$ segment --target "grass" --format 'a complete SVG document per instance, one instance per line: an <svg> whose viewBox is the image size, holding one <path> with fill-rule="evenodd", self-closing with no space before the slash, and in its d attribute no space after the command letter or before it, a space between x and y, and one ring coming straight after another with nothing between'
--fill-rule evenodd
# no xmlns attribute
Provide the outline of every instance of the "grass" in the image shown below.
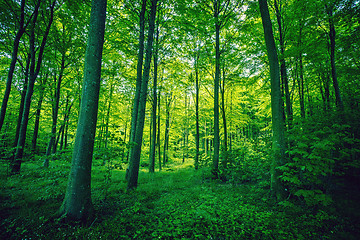
<svg viewBox="0 0 360 240"><path fill-rule="evenodd" d="M125 170L110 169L94 162L92 177L92 197L96 212L96 217L90 226L72 225L59 222L48 222L47 220L60 206L65 193L65 188L70 167L70 162L57 160L52 162L48 169L41 168L41 161L27 161L22 166L22 174L7 178L5 163L1 165L0 176L1 183L0 204L1 219L0 230L0 239L356 239L360 231L356 221L338 213L338 206L334 204L325 208L311 208L287 201L277 204L269 196L269 185L266 180L237 185L211 180L209 169L205 168L195 171L191 164L174 164L154 174L149 174L146 169L141 169L139 176L139 187L134 191L126 193Z"/></svg>

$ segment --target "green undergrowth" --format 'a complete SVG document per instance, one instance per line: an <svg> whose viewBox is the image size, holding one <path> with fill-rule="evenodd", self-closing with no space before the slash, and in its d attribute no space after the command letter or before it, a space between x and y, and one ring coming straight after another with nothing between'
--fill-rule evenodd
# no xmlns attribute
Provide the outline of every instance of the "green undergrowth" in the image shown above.
<svg viewBox="0 0 360 240"><path fill-rule="evenodd" d="M265 180L240 184L231 184L211 179L210 170L206 168L195 171L191 165L169 166L162 171L150 174L143 168L139 175L139 187L134 191L126 192L125 171L94 163L92 175L92 199L97 214L89 226L46 221L59 208L64 196L70 163L65 161L53 161L48 169L42 168L40 162L28 162L22 164L22 174L8 178L5 163L1 167L1 182L0 205L1 218L0 239L357 239L359 228L356 221L338 213L338 206L333 205L316 209L288 201L277 204L269 197L269 183ZM344 199L338 201L345 206Z"/></svg>

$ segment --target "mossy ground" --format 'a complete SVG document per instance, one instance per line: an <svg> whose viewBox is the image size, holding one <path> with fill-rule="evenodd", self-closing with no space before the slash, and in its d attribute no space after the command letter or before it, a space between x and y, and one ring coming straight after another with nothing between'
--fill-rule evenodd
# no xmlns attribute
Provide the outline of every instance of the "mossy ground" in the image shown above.
<svg viewBox="0 0 360 240"><path fill-rule="evenodd" d="M191 164L170 164L160 172L149 174L146 169L142 169L139 175L139 187L134 191L126 192L125 170L111 169L94 161L92 176L92 198L96 213L94 220L87 226L47 220L59 209L65 193L67 178L70 167L69 161L57 160L51 162L48 169L41 168L41 161L30 161L23 163L21 174L9 177L7 175L6 163L1 166L1 180L0 207L1 216L0 239L358 239L360 232L357 210L354 204L355 199L339 198L329 207L309 207L301 203L287 201L277 204L269 196L269 183L265 180L240 184L230 184L211 179L209 169L205 168L195 171Z"/></svg>

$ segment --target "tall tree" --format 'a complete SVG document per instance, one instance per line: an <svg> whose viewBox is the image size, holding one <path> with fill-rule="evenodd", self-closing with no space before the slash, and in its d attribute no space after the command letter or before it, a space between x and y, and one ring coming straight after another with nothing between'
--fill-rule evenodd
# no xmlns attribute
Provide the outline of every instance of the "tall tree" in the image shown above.
<svg viewBox="0 0 360 240"><path fill-rule="evenodd" d="M26 93L24 107L18 141L15 155L14 159L11 164L11 174L16 174L20 172L21 164L22 159L25 146L26 137L26 133L28 124L30 110L31 100L33 94L34 86L35 82L40 70L41 66L48 35L53 21L55 4L56 4L56 0L53 0L50 5L50 14L49 18L44 35L39 48L39 52L36 62L35 35L35 27L37 20L39 7L37 5L35 8L30 36L30 53L31 57L30 68L30 76ZM41 1L36 4L40 5Z"/></svg>
<svg viewBox="0 0 360 240"><path fill-rule="evenodd" d="M280 63L281 83L283 84L284 88L285 95L286 109L285 107L287 119L287 125L290 130L292 126L293 115L291 101L290 99L290 95L288 79L286 63L285 56L285 35L284 31L283 20L281 0L274 0L274 6L278 25L280 50Z"/></svg>
<svg viewBox="0 0 360 240"><path fill-rule="evenodd" d="M152 111L151 116L152 120L152 136L150 146L150 154L149 158L150 158L149 170L150 172L154 172L155 163L156 143L157 129L156 122L157 114L156 116L157 108L157 88L158 68L158 62L159 42L159 27L158 25L156 31L155 46L153 62L154 67L153 78L153 89L152 98Z"/></svg>
<svg viewBox="0 0 360 240"><path fill-rule="evenodd" d="M157 4L158 0L152 0L149 22L149 26L147 44L145 61L144 68L141 85L141 90L140 94L138 112L136 122L135 134L134 139L134 145L131 150L130 155L130 159L128 175L128 183L127 188L132 189L137 187L138 176L140 160L142 143L144 123L145 121L145 115L147 92L148 83L150 72L150 68L152 56L154 31L155 31L155 24Z"/></svg>
<svg viewBox="0 0 360 240"><path fill-rule="evenodd" d="M85 59L84 74L84 79L79 119L72 159L72 163L65 197L61 206L57 214L65 217L71 219L86 221L93 216L93 208L91 198L91 169L97 118L100 83L102 54L104 39L107 0L93 0L91 10L89 29L87 44Z"/></svg>
<svg viewBox="0 0 360 240"><path fill-rule="evenodd" d="M330 53L331 73L332 79L335 92L336 102L337 107L342 111L344 110L344 105L342 100L339 86L337 76L335 60L336 39L336 34L334 22L334 14L333 16L334 3L330 3L330 4L325 6L328 15L329 21L329 31L330 49Z"/></svg>
<svg viewBox="0 0 360 240"><path fill-rule="evenodd" d="M280 75L278 58L277 53L277 49L275 44L271 21L267 4L267 0L258 0L260 8L261 15L268 58L270 67L271 89L271 99L272 121L272 133L273 131L272 143L273 157L271 167L271 190L274 196L280 201L284 196L285 190L281 183L279 179L280 173L277 167L283 165L285 162L285 149L284 126L284 121L282 113L282 103L280 83Z"/></svg>
<svg viewBox="0 0 360 240"><path fill-rule="evenodd" d="M140 28L139 33L138 52L137 61L137 67L136 86L136 90L133 102L130 133L130 138L129 143L130 141L129 158L130 156L132 147L135 137L136 128L138 112L140 96L142 83L142 74L143 66L144 52L145 30L145 19L146 5L147 1L146 0L142 0L141 11L140 10L139 20L139 24Z"/></svg>

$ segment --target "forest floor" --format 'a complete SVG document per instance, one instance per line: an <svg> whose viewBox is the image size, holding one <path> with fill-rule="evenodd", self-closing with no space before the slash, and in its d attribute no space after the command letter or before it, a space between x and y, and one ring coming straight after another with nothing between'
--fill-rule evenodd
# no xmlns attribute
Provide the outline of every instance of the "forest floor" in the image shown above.
<svg viewBox="0 0 360 240"><path fill-rule="evenodd" d="M269 181L250 182L242 184L232 184L210 179L209 169L205 168L195 171L190 164L169 165L160 172L149 174L146 169L141 169L139 177L139 187L134 191L126 192L125 171L111 168L94 163L92 175L92 198L96 213L93 222L87 226L47 221L60 206L64 196L70 163L66 161L51 161L49 169L41 168L41 161L30 161L23 163L21 174L8 178L6 164L1 162L0 177L0 239L349 239L359 239L360 227L358 206L359 195L350 192L338 194L339 198L330 206L322 207L311 207L286 201L279 204L269 198Z"/></svg>

